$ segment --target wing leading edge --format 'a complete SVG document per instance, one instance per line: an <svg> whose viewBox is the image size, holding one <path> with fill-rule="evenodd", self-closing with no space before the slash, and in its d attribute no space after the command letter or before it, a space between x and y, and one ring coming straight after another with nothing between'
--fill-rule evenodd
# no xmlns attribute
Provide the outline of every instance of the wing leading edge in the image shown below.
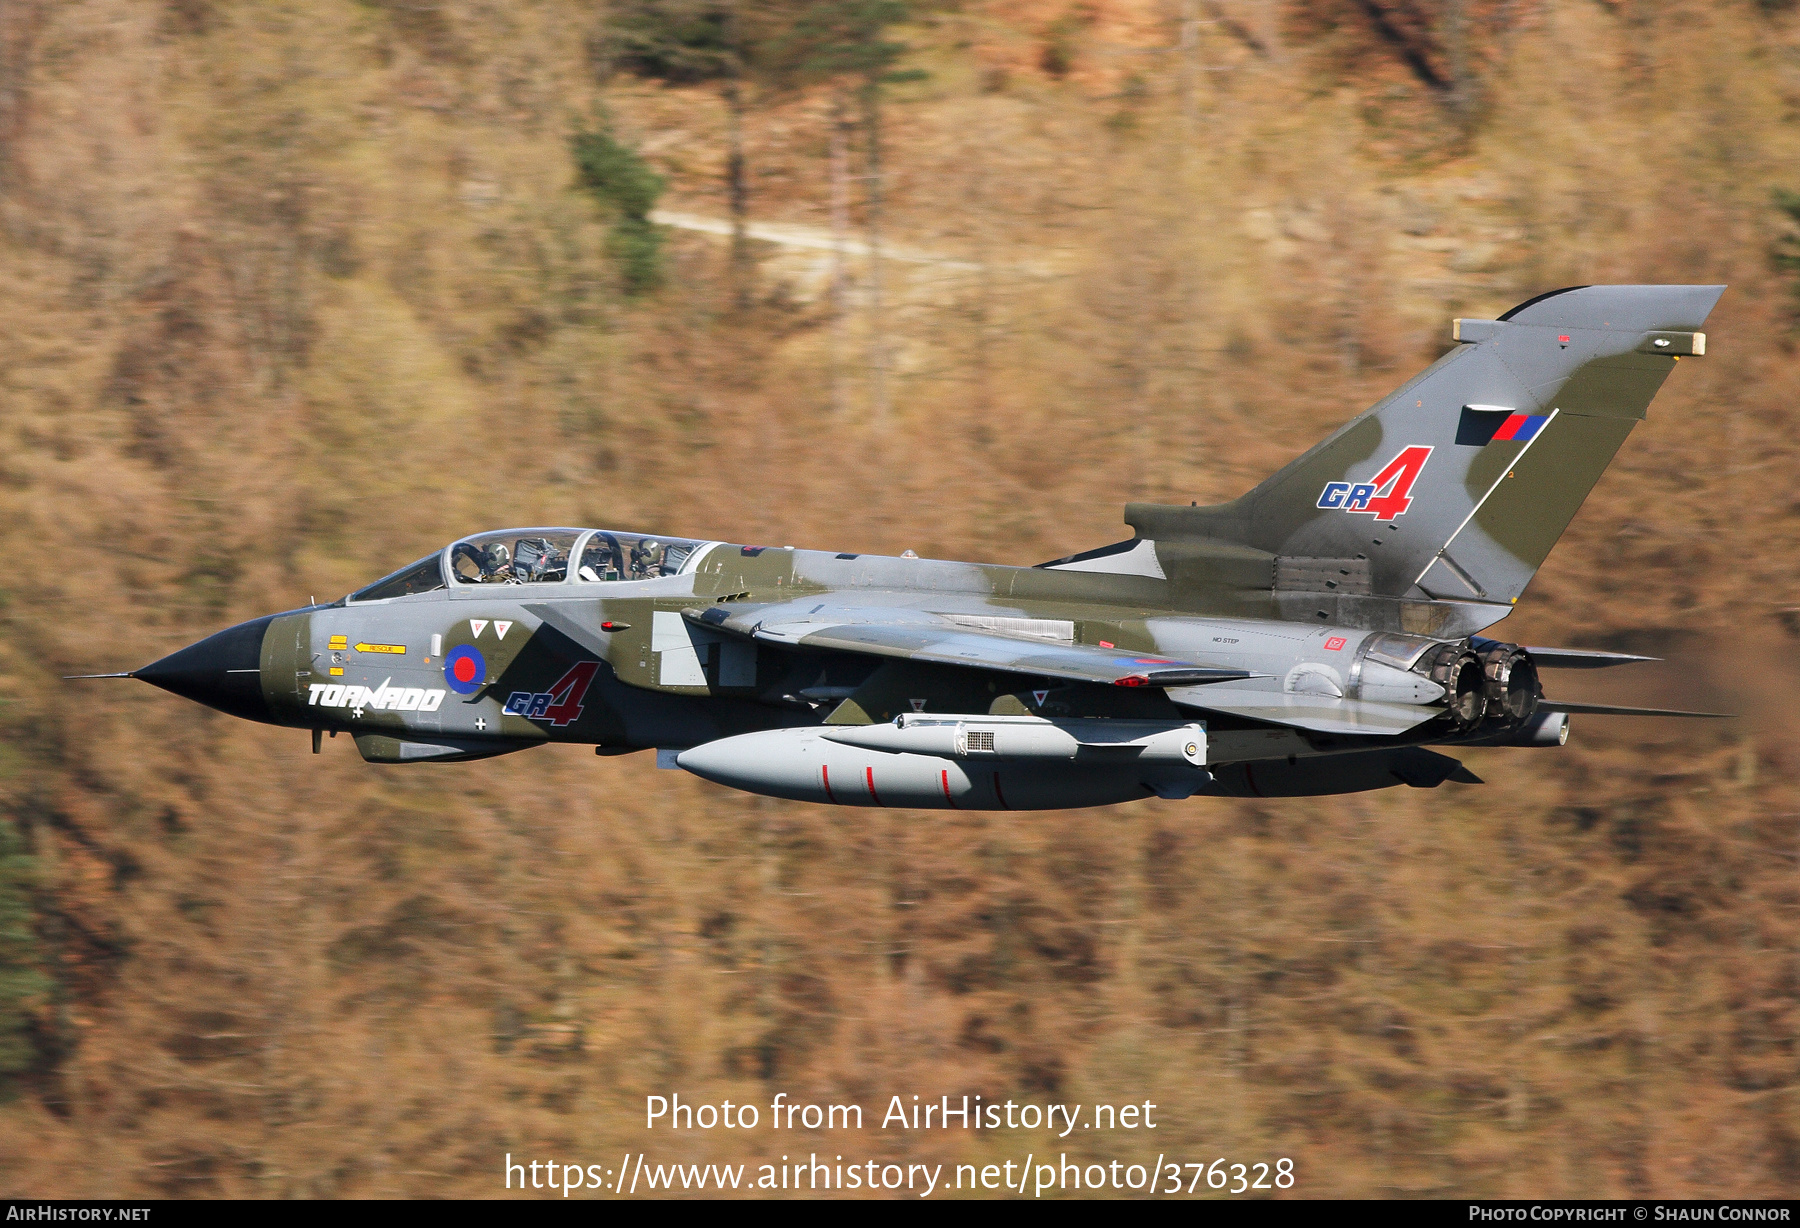
<svg viewBox="0 0 1800 1228"><path fill-rule="evenodd" d="M862 613L845 609L822 610L795 618L788 610L710 608L684 611L684 617L701 626L759 642L795 648L830 650L1119 686L1186 687L1242 681L1257 675L1241 669L1223 668L1162 656L1128 654L1115 650L959 625L950 618L914 610L884 609Z"/></svg>

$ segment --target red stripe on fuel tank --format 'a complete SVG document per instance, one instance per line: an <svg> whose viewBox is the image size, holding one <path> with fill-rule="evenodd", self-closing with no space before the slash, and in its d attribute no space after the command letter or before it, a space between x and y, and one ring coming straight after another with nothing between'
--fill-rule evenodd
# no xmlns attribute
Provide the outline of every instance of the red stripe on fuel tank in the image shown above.
<svg viewBox="0 0 1800 1228"><path fill-rule="evenodd" d="M1003 809L1010 810L1011 808L1004 797L1001 787L1000 774L996 771L993 775L995 791L998 800Z"/></svg>
<svg viewBox="0 0 1800 1228"><path fill-rule="evenodd" d="M943 769L941 773L942 786L947 802L952 809L957 808L949 786L947 769Z"/></svg>
<svg viewBox="0 0 1800 1228"><path fill-rule="evenodd" d="M824 791L828 800L832 804L837 804L829 783L829 773L828 766L822 765L821 769Z"/></svg>
<svg viewBox="0 0 1800 1228"><path fill-rule="evenodd" d="M871 798L877 806L883 805L876 791L873 779L873 771L872 766L865 768L867 788Z"/></svg>

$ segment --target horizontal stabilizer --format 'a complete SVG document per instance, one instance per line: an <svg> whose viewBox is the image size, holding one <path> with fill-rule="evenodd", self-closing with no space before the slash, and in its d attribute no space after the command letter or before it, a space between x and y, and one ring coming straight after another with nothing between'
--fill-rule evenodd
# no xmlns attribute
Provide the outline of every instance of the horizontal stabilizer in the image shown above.
<svg viewBox="0 0 1800 1228"><path fill-rule="evenodd" d="M1684 717L1732 719L1736 714L1646 708L1556 701L1544 699L1538 705L1540 711L1547 710L1575 714L1665 717Z"/></svg>
<svg viewBox="0 0 1800 1228"><path fill-rule="evenodd" d="M1403 785L1418 788L1434 788L1446 781L1478 784L1482 782L1456 759L1415 746L1357 752L1288 762L1264 760L1220 764L1212 768L1214 783L1209 793L1232 797L1313 797L1369 791Z"/></svg>
<svg viewBox="0 0 1800 1228"><path fill-rule="evenodd" d="M1290 693L1223 686L1168 690L1169 698L1182 707L1225 714L1295 728L1347 736L1397 736L1442 714L1445 709L1408 704L1350 700L1315 694Z"/></svg>
<svg viewBox="0 0 1800 1228"><path fill-rule="evenodd" d="M1419 748L1412 748L1394 756L1390 771L1406 785L1417 788L1434 788L1446 781L1469 784L1485 784L1459 760Z"/></svg>
<svg viewBox="0 0 1800 1228"><path fill-rule="evenodd" d="M1596 669L1641 662L1654 662L1662 659L1648 656L1590 650L1529 647L1527 651L1535 664L1542 668L1585 669Z"/></svg>

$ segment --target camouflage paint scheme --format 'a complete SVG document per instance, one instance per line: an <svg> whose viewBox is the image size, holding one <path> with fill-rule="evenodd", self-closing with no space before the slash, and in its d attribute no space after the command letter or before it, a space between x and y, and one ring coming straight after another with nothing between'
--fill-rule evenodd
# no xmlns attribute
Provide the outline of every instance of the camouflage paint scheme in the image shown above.
<svg viewBox="0 0 1800 1228"><path fill-rule="evenodd" d="M754 791L830 802L1022 809L1201 794L1317 794L1475 778L1423 744L1554 745L1567 737L1567 706L1541 699L1536 667L1612 665L1635 658L1503 646L1475 635L1506 616L1672 368L1706 347L1700 328L1724 286L1606 286L1552 292L1491 321L1456 321L1457 346L1422 373L1240 499L1210 508L1129 504L1130 540L1031 568L722 543L686 543L677 573L633 579L615 542L619 579L584 579L575 566L606 532L522 529L478 537L512 542L505 584L467 580L478 546L457 543L352 597L234 626L131 675L240 716L354 739L366 760L383 763L484 758L552 741L593 744L601 754L653 748L700 775ZM844 729L890 722L907 747L955 734L955 749L919 752L863 745ZM569 541L559 579L530 581L520 560ZM1028 737L1063 738L1069 749L982 758L993 739L1022 748ZM1113 746L1093 730L1143 731L1152 740ZM402 576L425 592L365 598ZM909 764L913 775L886 792L875 774ZM1479 684L1486 699L1470 719L1465 691Z"/></svg>

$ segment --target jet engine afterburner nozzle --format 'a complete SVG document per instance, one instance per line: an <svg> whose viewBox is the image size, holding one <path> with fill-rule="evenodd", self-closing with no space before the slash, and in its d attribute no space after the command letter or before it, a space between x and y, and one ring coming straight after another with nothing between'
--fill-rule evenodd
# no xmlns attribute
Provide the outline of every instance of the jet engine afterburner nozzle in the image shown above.
<svg viewBox="0 0 1800 1228"><path fill-rule="evenodd" d="M1488 718L1510 728L1522 728L1535 713L1542 691L1537 669L1525 650L1513 644L1489 643L1479 652L1484 674Z"/></svg>
<svg viewBox="0 0 1800 1228"><path fill-rule="evenodd" d="M1468 732L1480 725L1488 710L1487 678L1481 658L1464 642L1443 644L1422 658L1417 668L1428 669L1428 676L1444 688L1447 713L1459 732Z"/></svg>

